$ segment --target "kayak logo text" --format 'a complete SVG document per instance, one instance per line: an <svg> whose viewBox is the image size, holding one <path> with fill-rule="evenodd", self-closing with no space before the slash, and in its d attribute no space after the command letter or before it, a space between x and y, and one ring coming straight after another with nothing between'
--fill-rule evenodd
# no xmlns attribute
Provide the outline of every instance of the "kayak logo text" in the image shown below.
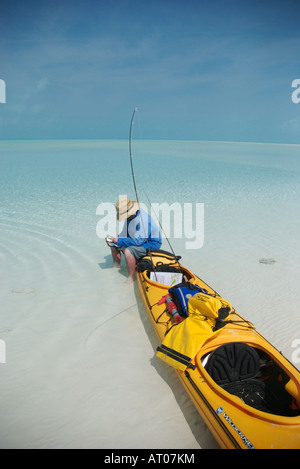
<svg viewBox="0 0 300 469"><path fill-rule="evenodd" d="M140 204L141 209L148 213L159 228L162 238L168 239L172 237L178 239L185 239L185 249L199 249L203 247L204 243L204 203L187 203L181 204L175 201L173 204L163 203L151 203L150 212L145 204ZM118 231L115 205L111 203L105 202L98 205L95 213L102 217L97 224L96 231L97 235L100 239L104 239L108 235L116 235ZM129 236L136 234L135 237L145 238L149 235L144 231L148 229L148 226L139 227L140 233L136 233L137 232L134 218L131 223L130 218L128 221L128 232Z"/></svg>
<svg viewBox="0 0 300 469"><path fill-rule="evenodd" d="M297 104L300 103L300 79L294 79L292 83L292 88L296 88L292 93L291 98L293 103Z"/></svg>
<svg viewBox="0 0 300 469"><path fill-rule="evenodd" d="M6 362L6 345L5 341L0 339L0 364L5 364Z"/></svg>
<svg viewBox="0 0 300 469"><path fill-rule="evenodd" d="M0 79L0 103L5 104L6 102L6 84L4 80L2 79Z"/></svg>

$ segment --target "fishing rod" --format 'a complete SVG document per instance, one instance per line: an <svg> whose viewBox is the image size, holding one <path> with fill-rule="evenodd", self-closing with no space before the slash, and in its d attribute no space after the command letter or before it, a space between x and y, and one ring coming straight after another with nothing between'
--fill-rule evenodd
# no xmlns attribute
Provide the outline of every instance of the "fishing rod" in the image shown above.
<svg viewBox="0 0 300 469"><path fill-rule="evenodd" d="M136 107L133 112L130 125L129 138L129 151L131 168L132 178L137 202L139 205L139 200L137 188L135 178L133 163L132 148L132 129L135 115L138 109L137 107ZM150 257L150 258L153 265L152 259L152 255L151 250L149 245L148 236L149 233L146 233L144 222L142 214L140 216L143 230L146 242L147 243L148 253Z"/></svg>
<svg viewBox="0 0 300 469"><path fill-rule="evenodd" d="M139 199L138 194L135 178L134 168L133 165L132 144L132 128L134 123L134 119L135 115L138 110L137 106L133 112L130 125L129 138L129 150L131 169L132 176L135 193L137 202L139 203ZM158 221L160 227L168 243L174 257L177 261L179 263L180 256L176 256L176 255L168 237L167 237L160 221L156 214L155 214ZM144 225L143 218L141 217L144 232L148 248L149 254L152 262L152 256L147 237ZM145 190L144 191L144 192L149 203L152 210L153 209L151 203L147 194Z"/></svg>
<svg viewBox="0 0 300 469"><path fill-rule="evenodd" d="M129 152L130 158L131 170L134 188L137 202L139 203L139 201L136 183L135 181L135 177L133 165L132 146L132 128L134 123L134 119L135 115L138 110L138 108L136 107L133 112L130 125L129 138Z"/></svg>

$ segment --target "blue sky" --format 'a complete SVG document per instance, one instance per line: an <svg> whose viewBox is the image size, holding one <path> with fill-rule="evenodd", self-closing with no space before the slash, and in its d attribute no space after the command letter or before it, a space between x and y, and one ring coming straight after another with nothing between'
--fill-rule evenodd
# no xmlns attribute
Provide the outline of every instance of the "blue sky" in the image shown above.
<svg viewBox="0 0 300 469"><path fill-rule="evenodd" d="M127 138L131 115L134 107L138 107L138 125L135 129L136 138L241 141L288 143L300 143L300 105L292 102L292 81L300 77L300 0L267 1L245 0L105 0L51 0L0 0L0 78L6 82L6 104L0 104L0 138L85 138L118 139Z"/></svg>

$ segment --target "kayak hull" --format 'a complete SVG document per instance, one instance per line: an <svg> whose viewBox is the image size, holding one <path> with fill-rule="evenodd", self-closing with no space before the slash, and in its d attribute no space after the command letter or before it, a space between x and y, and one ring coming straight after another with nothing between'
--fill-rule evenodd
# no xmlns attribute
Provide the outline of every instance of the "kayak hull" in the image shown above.
<svg viewBox="0 0 300 469"><path fill-rule="evenodd" d="M197 410L222 449L293 449L300 448L300 414L297 410L300 406L300 373L287 359L260 334L256 330L254 326L234 310L230 316L231 321L217 332L208 337L200 347L192 362L192 366L182 370L175 369L179 378L192 400ZM233 394L217 384L206 370L203 359L212 352L225 344L229 344L234 342L245 343L252 347L260 354L267 357L273 367L279 370L278 376L284 375L287 382L283 391L291 397L295 410L289 415L280 415L276 412L259 410L247 404L239 397ZM149 271L136 272L139 290L150 319L160 341L163 342L167 332L172 328L176 326L172 317L164 304L159 304L160 299L167 294L170 287L149 279ZM171 265L179 268L189 282L207 290L210 295L220 297L217 292L186 268L179 264L178 259L170 254L157 252L146 258L156 266Z"/></svg>

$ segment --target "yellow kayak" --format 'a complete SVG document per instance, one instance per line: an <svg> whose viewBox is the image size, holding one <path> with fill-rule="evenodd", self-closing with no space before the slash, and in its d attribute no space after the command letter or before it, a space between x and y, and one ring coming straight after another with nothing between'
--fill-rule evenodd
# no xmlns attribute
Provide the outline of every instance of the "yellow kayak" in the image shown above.
<svg viewBox="0 0 300 469"><path fill-rule="evenodd" d="M300 449L300 372L258 332L252 324L237 313L228 301L224 300L220 295L180 263L180 258L164 251L157 251L142 259L137 267L137 277L139 290L148 313L161 343L156 355L174 368L199 413L222 449ZM188 285L194 291L184 299L187 303L186 310L180 309L180 305L175 297L179 292L182 296L183 289L177 289L177 285L182 286Z"/></svg>

